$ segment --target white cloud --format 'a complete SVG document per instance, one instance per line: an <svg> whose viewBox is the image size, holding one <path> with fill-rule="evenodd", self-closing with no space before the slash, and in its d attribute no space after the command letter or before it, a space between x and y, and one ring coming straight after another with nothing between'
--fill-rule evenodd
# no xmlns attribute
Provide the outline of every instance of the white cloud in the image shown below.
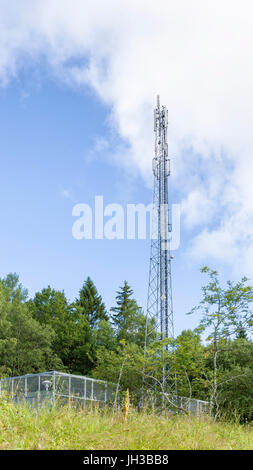
<svg viewBox="0 0 253 470"><path fill-rule="evenodd" d="M171 152L174 156L172 164L174 175L171 180L176 187L182 188L183 207L186 213L186 222L189 227L198 226L200 234L193 244L193 252L197 255L210 255L227 260L231 259L230 253L239 246L248 267L248 253L253 264L253 243L250 237L253 232L253 186L251 182L253 171L253 88L253 64L252 59L253 37L253 6L251 0L177 0L132 0L120 1L76 0L20 0L14 4L6 0L0 0L0 79L4 85L28 62L46 58L54 74L72 85L90 85L104 102L110 105L112 110L111 125L125 141L127 145L114 156L120 164L133 167L142 173L146 179L150 179L150 164L153 154L152 113L155 96L159 91L163 103L167 104L169 112L169 140ZM215 228L205 227L206 221L215 222ZM217 214L216 207L222 208Z"/></svg>
<svg viewBox="0 0 253 470"><path fill-rule="evenodd" d="M212 217L216 209L217 209L212 198L208 197L204 188L199 187L199 188L193 190L188 194L187 198L182 201L181 208L181 213L185 216L185 220L187 227L192 228L196 225L208 224L212 219Z"/></svg>

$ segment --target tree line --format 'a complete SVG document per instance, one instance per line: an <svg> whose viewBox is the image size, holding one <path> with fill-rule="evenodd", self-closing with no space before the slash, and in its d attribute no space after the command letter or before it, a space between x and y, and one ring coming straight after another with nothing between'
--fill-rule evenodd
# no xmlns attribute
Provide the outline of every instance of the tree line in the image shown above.
<svg viewBox="0 0 253 470"><path fill-rule="evenodd" d="M230 281L222 288L218 273L206 267L201 270L208 277L208 281L202 288L202 301L187 314L199 313L200 321L195 329L182 331L176 338L160 341L157 337L151 320L146 324L146 316L133 297L133 292L126 280L116 293L115 305L108 311L92 280L88 277L82 286L76 299L70 303L63 292L49 286L36 293L33 298L28 299L28 292L22 285L17 274L9 274L0 281L0 377L55 370L102 379L117 383L120 375L121 388L130 390L131 396L137 395L143 386L143 373L150 387L162 386L159 380L163 366L168 368L168 385L172 390L176 380L177 395L209 400L213 414L224 413L236 414L244 421L253 419L253 343L251 337L253 321L252 306L253 290L245 277L235 284ZM152 340L147 346L145 356L144 351L146 326Z"/></svg>

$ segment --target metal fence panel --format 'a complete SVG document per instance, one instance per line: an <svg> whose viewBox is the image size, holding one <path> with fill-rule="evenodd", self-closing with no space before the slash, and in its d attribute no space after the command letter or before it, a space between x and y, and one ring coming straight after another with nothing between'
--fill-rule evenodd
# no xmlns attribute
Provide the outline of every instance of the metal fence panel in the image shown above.
<svg viewBox="0 0 253 470"><path fill-rule="evenodd" d="M39 390L39 376L28 376L26 380L26 393L31 393L38 392Z"/></svg>
<svg viewBox="0 0 253 470"><path fill-rule="evenodd" d="M105 401L105 391L106 387L105 386L106 384L102 382L98 382L94 381L93 386L93 396L94 400Z"/></svg>
<svg viewBox="0 0 253 470"><path fill-rule="evenodd" d="M76 376L55 371L50 371L38 374L31 374L19 377L5 378L0 380L0 391L6 393L18 403L25 400L32 404L37 404L48 403L52 405L56 397L58 403L75 403L75 406L85 406L85 401L95 401L103 403L113 402L115 398L116 388L116 384L109 383L82 376ZM169 400L166 400L162 394L155 394L151 392L143 399L143 406L151 406L159 409L165 406L173 413L183 413L183 409L187 410L190 414L199 415L209 412L209 403L202 400L192 399L185 397L168 396Z"/></svg>
<svg viewBox="0 0 253 470"><path fill-rule="evenodd" d="M106 401L112 402L112 400L113 402L115 398L116 388L117 386L114 384L107 383L106 392Z"/></svg>
<svg viewBox="0 0 253 470"><path fill-rule="evenodd" d="M18 377L13 379L14 385L14 394L15 396L24 395L25 393L25 378L23 377Z"/></svg>
<svg viewBox="0 0 253 470"><path fill-rule="evenodd" d="M66 403L75 400L84 402L85 400L103 402L112 401L116 389L116 385L83 376L77 376L54 371L50 371L36 374L29 374L19 377L8 378L0 379L0 393L5 392L17 402L25 400L31 403L36 401L38 403L49 400L50 403L56 396L58 403L61 396L62 402Z"/></svg>
<svg viewBox="0 0 253 470"><path fill-rule="evenodd" d="M2 391L7 392L5 393L10 394L11 392L11 388L12 386L11 381L10 379L6 379L2 381Z"/></svg>
<svg viewBox="0 0 253 470"><path fill-rule="evenodd" d="M92 398L92 380L91 380L87 378L86 379L86 399L91 400Z"/></svg>
<svg viewBox="0 0 253 470"><path fill-rule="evenodd" d="M69 396L70 392L70 380L68 375L56 375L55 378L55 392L59 395L65 396Z"/></svg>
<svg viewBox="0 0 253 470"><path fill-rule="evenodd" d="M52 375L53 374L44 373L42 374L38 374L40 375L40 379L38 384L40 385L40 391L43 392L48 391L52 391L54 388L54 379Z"/></svg>
<svg viewBox="0 0 253 470"><path fill-rule="evenodd" d="M71 382L70 395L72 397L80 398L84 398L84 378L70 377Z"/></svg>

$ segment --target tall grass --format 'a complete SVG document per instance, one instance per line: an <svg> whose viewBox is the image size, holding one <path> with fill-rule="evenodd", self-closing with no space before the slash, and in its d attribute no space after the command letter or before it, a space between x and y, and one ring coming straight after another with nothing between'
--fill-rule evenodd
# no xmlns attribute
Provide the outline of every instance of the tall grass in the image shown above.
<svg viewBox="0 0 253 470"><path fill-rule="evenodd" d="M208 417L198 418L179 416L160 415L144 412L138 413L130 408L126 420L123 412L114 414L108 410L103 410L96 408L81 410L65 407L43 407L39 409L33 409L26 405L17 406L1 398L0 403L0 449L51 449L114 450L125 449L134 450L211 449L253 449L253 428L249 425L242 425L235 423L218 422L214 424Z"/></svg>

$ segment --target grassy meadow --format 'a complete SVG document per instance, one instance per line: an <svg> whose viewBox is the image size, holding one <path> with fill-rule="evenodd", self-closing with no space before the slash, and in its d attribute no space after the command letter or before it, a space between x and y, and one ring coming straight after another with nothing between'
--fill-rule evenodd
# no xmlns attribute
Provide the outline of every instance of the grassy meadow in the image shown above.
<svg viewBox="0 0 253 470"><path fill-rule="evenodd" d="M17 407L12 403L2 399L0 403L0 450L7 450L47 450L55 449L60 450L74 449L85 450L118 450L122 449L129 450L211 450L220 449L224 450L253 449L253 426L234 423L220 422L212 422L208 417L202 418L197 418L182 416L163 416L145 412L139 413L130 409L127 421L121 413L114 414L110 411L105 411L97 409L83 410L76 410L68 407L42 408L38 410L30 408L26 405Z"/></svg>

